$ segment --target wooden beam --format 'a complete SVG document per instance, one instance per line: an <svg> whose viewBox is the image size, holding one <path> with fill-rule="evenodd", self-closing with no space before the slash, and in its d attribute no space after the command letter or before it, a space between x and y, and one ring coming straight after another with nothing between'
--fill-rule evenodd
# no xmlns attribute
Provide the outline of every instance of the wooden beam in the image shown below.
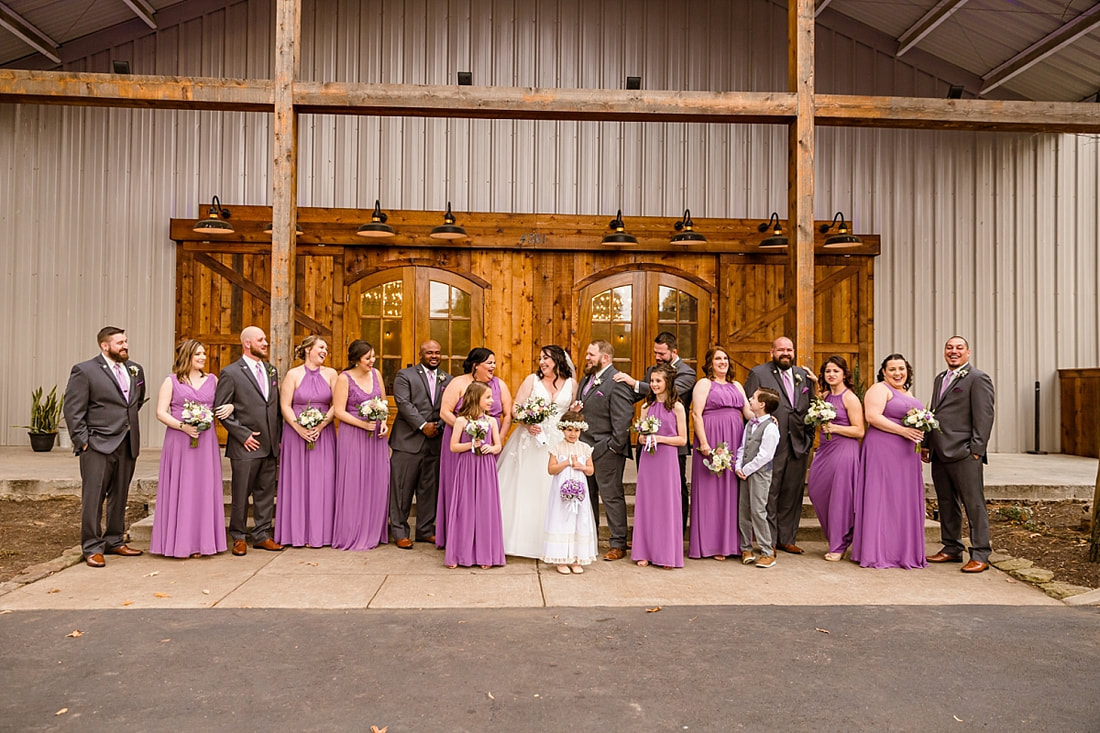
<svg viewBox="0 0 1100 733"><path fill-rule="evenodd" d="M301 0L276 0L276 35L274 89L274 145L271 315L270 328L271 359L284 375L292 362L294 312L296 275L295 236L296 219L298 148L298 112L294 106L294 86L300 67Z"/></svg>
<svg viewBox="0 0 1100 733"><path fill-rule="evenodd" d="M0 27L4 28L19 38L35 50L48 58L56 64L60 64L59 44L4 3L0 2Z"/></svg>
<svg viewBox="0 0 1100 733"><path fill-rule="evenodd" d="M122 0L136 15L152 29L157 29L156 22L153 17L156 11L146 0Z"/></svg>
<svg viewBox="0 0 1100 733"><path fill-rule="evenodd" d="M1041 39L981 77L983 82L979 95L984 95L1051 55L1100 26L1100 2L1045 36Z"/></svg>
<svg viewBox="0 0 1100 733"><path fill-rule="evenodd" d="M830 4L831 0L816 0L815 7L815 17L819 16Z"/></svg>
<svg viewBox="0 0 1100 733"><path fill-rule="evenodd" d="M940 0L915 23L898 37L898 49L895 56L899 57L915 46L925 37L945 21L969 0Z"/></svg>
<svg viewBox="0 0 1100 733"><path fill-rule="evenodd" d="M788 126L788 197L789 221L791 225L786 287L787 298L794 302L794 343L797 356L803 364L810 364L814 353L814 176L815 137L814 122L815 105L814 46L814 0L788 0L788 88L796 97L796 119Z"/></svg>

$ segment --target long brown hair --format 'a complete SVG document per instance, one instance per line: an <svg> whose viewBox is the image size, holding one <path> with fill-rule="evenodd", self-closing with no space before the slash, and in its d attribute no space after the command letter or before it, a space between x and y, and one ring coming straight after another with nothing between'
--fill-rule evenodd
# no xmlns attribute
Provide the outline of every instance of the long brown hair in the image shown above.
<svg viewBox="0 0 1100 733"><path fill-rule="evenodd" d="M173 365L173 372L179 383L190 383L189 377L193 358L199 348L204 348L203 343L191 338L180 341L175 350L175 357ZM200 373L206 375L205 370Z"/></svg>
<svg viewBox="0 0 1100 733"><path fill-rule="evenodd" d="M469 420L474 420L481 416L480 400L485 392L490 391L490 387L486 384L481 382L473 381L468 386L462 398L463 403L461 409L456 413L456 417L463 417Z"/></svg>
<svg viewBox="0 0 1100 733"><path fill-rule="evenodd" d="M734 383L733 364L729 356L729 351L724 347L720 345L715 345L708 349L705 355L703 369L705 377L713 381L715 380L713 362L714 357L720 352L726 355L728 363L728 369L726 377L727 383Z"/></svg>
<svg viewBox="0 0 1100 733"><path fill-rule="evenodd" d="M674 368L666 364L660 364L651 372L651 377L660 373L665 379L665 395L663 403L667 410L673 410L675 405L679 398L674 382L676 372ZM650 391L645 400L645 404L647 407L656 401L656 396L651 387Z"/></svg>

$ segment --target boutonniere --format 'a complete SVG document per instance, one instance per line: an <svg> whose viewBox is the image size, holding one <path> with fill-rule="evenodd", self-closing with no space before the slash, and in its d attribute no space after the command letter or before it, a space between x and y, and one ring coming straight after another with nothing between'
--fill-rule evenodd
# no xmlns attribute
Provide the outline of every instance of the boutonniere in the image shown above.
<svg viewBox="0 0 1100 733"><path fill-rule="evenodd" d="M794 373L794 380L795 384L800 384L803 380L802 376L798 373Z"/></svg>
<svg viewBox="0 0 1100 733"><path fill-rule="evenodd" d="M138 376L139 371L137 367L132 365L128 365L128 370L131 376L134 377Z"/></svg>
<svg viewBox="0 0 1100 733"><path fill-rule="evenodd" d="M593 383L592 383L594 387L599 387L602 383L603 381L601 377L596 377L593 381Z"/></svg>
<svg viewBox="0 0 1100 733"><path fill-rule="evenodd" d="M960 380L966 377L969 373L969 369L964 369L956 372L956 380Z"/></svg>
<svg viewBox="0 0 1100 733"><path fill-rule="evenodd" d="M276 376L276 370L271 364L266 365L266 370L269 376L274 379Z"/></svg>
<svg viewBox="0 0 1100 733"><path fill-rule="evenodd" d="M445 379L445 375L440 372L437 371L436 375L436 379L437 383L442 383Z"/></svg>

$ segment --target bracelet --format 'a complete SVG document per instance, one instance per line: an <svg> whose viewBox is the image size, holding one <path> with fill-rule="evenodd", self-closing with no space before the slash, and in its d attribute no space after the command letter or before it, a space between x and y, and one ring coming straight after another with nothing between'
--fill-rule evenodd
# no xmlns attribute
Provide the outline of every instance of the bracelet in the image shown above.
<svg viewBox="0 0 1100 733"><path fill-rule="evenodd" d="M184 429L184 424L181 420L179 423L179 430L183 431Z"/></svg>

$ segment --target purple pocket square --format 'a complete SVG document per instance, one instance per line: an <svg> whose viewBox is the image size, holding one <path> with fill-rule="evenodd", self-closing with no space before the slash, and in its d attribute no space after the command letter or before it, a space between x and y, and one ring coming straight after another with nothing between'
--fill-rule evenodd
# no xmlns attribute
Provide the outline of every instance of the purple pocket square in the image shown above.
<svg viewBox="0 0 1100 733"><path fill-rule="evenodd" d="M960 388L962 387L957 387L950 390L953 392L960 392L964 391Z"/></svg>
<svg viewBox="0 0 1100 733"><path fill-rule="evenodd" d="M801 394L805 394L809 392L809 388L808 387L804 387L803 386Z"/></svg>
<svg viewBox="0 0 1100 733"><path fill-rule="evenodd" d="M598 390L594 393L598 396L604 397L603 396L605 395L602 393L603 392Z"/></svg>

